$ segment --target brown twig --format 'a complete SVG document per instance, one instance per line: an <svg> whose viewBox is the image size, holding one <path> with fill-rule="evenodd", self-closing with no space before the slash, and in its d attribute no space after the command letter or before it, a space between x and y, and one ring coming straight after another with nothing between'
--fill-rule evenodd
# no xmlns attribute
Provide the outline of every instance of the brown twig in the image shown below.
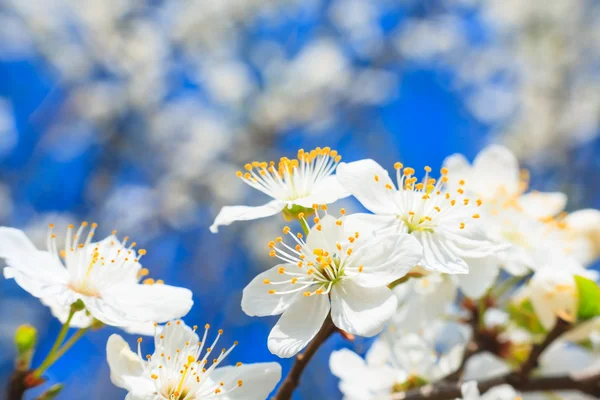
<svg viewBox="0 0 600 400"><path fill-rule="evenodd" d="M548 333L542 342L533 346L528 357L521 367L517 374L521 380L526 380L530 374L538 365L538 361L540 356L551 343L563 334L568 331L572 324L559 317L557 317L556 323L552 330Z"/></svg>
<svg viewBox="0 0 600 400"><path fill-rule="evenodd" d="M45 378L34 378L32 372L34 371L25 371L15 370L11 376L8 383L7 392L7 400L22 400L24 396L25 391L38 386L45 382Z"/></svg>
<svg viewBox="0 0 600 400"><path fill-rule="evenodd" d="M292 393L298 385L302 374L305 368L318 349L337 329L333 323L329 314L324 322L322 327L303 353L296 356L296 359L290 371L272 400L287 400L291 399Z"/></svg>
<svg viewBox="0 0 600 400"><path fill-rule="evenodd" d="M538 377L525 380L521 380L517 373L512 373L503 376L482 381L478 383L479 390L482 394L494 387L505 384L509 384L522 393L526 392L549 391L575 390L595 397L600 399L600 375L596 375L586 379L580 380L575 379L569 376L547 377ZM403 393L398 394L393 397L396 400L453 400L462 396L460 383L453 383L441 382L438 384L425 386L419 389Z"/></svg>
<svg viewBox="0 0 600 400"><path fill-rule="evenodd" d="M583 379L576 379L570 376L530 378L530 374L538 365L539 358L552 342L568 331L572 324L562 318L558 318L555 326L546 336L542 342L533 346L528 357L518 371L507 374L503 376L482 381L478 383L479 392L483 393L496 386L504 384L509 384L519 391L525 392L564 390L576 390L600 398L600 375L596 375ZM455 374L460 373L457 379L459 379L467 359L481 349L479 343L482 339L480 334L474 333L474 340L478 347L471 350L467 349L461 365L457 373L450 375L443 381L404 393L396 394L393 398L399 400L414 400L418 399L437 400L454 399L461 396L461 382L452 382L450 378L455 378ZM475 312L472 320L478 319Z"/></svg>

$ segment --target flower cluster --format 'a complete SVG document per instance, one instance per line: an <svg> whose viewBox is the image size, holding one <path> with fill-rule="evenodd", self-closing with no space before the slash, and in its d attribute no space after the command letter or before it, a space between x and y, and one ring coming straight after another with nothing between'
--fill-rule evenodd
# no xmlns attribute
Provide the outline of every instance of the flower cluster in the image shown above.
<svg viewBox="0 0 600 400"><path fill-rule="evenodd" d="M306 358L301 356L275 398L288 400L305 365L321 342L336 331L351 341L355 336L376 337L365 358L347 348L331 354L330 371L340 379L340 389L346 398L359 400L403 398L435 389L434 385L443 382L447 398L515 400L522 397L509 383L519 382L519 391L544 390L543 385L526 386L532 372L539 376L563 374L573 381L577 369L594 370L600 362L600 292L595 271L586 268L600 256L600 211L590 209L565 214L566 196L560 193L528 192L528 176L520 170L515 156L505 147L493 146L484 149L471 165L460 154L447 158L436 179L429 166L420 180L412 168L395 163L395 182L384 168L371 159L342 163L338 152L328 147L298 152L296 159L281 158L279 162L252 162L236 174L247 184L274 199L265 205L224 207L210 228L212 232L235 221L262 218L280 213L291 226L282 227L282 234L264 244L275 265L258 275L242 291L241 309L249 316L281 316L267 339L269 351L282 358L293 357L308 346ZM140 260L147 252L114 232L102 241L94 241L97 224L82 223L79 228L68 226L64 248L59 249L52 224L47 235L47 251L39 251L20 230L0 227L0 256L8 262L3 274L46 304L65 325L44 362L30 374L33 382L87 330L109 325L131 332L154 335L154 352L143 357L140 337L136 355L121 336L112 335L107 342L107 357L113 383L129 392L128 400L265 399L282 377L279 363L220 366L238 344L216 351L222 332L208 342L208 323L201 337L180 319L192 308L191 292L149 277ZM370 213L331 212L329 204L352 194ZM64 343L69 327L80 329Z"/></svg>

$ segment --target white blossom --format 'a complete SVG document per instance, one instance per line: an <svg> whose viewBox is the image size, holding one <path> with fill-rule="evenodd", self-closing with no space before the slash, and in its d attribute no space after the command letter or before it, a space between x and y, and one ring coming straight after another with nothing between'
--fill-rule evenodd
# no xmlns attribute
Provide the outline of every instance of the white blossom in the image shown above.
<svg viewBox="0 0 600 400"><path fill-rule="evenodd" d="M127 328L142 327L150 322L163 322L187 314L192 305L192 294L189 290L164 284L161 280L147 279L141 285L139 280L150 272L139 264L140 258L147 252L143 249L135 250L135 242L126 247L128 238L121 241L113 234L99 242L91 242L97 225L92 223L90 231L85 235L87 225L85 221L75 233L73 225L69 225L64 249L58 251L52 223L47 236L48 251L38 250L21 230L4 227L0 228L0 256L7 261L8 266L4 268L4 276L15 280L18 285L50 307L58 318L64 321L71 305L81 299L90 316L108 325ZM90 323L90 319L83 315L76 318L76 324L82 327Z"/></svg>
<svg viewBox="0 0 600 400"><path fill-rule="evenodd" d="M368 209L375 214L356 214L352 216L352 224L373 232L384 230L410 234L419 240L424 249L424 255L419 265L429 270L453 274L464 274L468 272L468 266L464 258L480 258L493 254L502 248L500 244L493 243L487 239L480 220L481 199L468 197L462 187L452 192L446 191L445 186L448 181L447 170L443 169L441 179L437 181L429 176L430 168L425 166L426 174L422 182L418 183L412 168L404 168L400 162L395 164L398 189L384 168L372 160L366 159L361 161L339 164L337 175L340 183Z"/></svg>
<svg viewBox="0 0 600 400"><path fill-rule="evenodd" d="M377 238L345 228L345 217L337 219L328 214L324 218L315 217L315 223L305 241L302 234L293 234L288 226L284 228L284 233L291 237L296 245L288 246L281 237L269 243L270 255L282 259L282 263L258 275L243 291L242 308L247 315L254 316L282 315L269 335L268 344L270 351L281 357L291 357L301 350L317 333L330 311L333 322L337 327L347 332L363 336L372 336L380 332L396 310L397 300L393 293L386 285L403 276L422 258L422 247L411 235L391 235Z"/></svg>
<svg viewBox="0 0 600 400"><path fill-rule="evenodd" d="M326 147L322 149L318 148L306 153L303 149L298 151L297 159L281 158L276 168L275 162L253 162L245 165L246 172L238 171L236 175L249 185L274 199L265 205L257 207L239 206L228 206L221 209L210 229L213 233L217 232L219 226L228 225L235 221L256 219L271 216L294 206L309 208L316 204L329 204L349 195L339 184L333 174L341 158L335 150Z"/></svg>
<svg viewBox="0 0 600 400"><path fill-rule="evenodd" d="M202 400L206 399L245 400L264 400L273 389L281 377L281 367L276 363L260 363L244 365L238 362L235 366L219 367L224 360L236 346L236 341L229 349L217 350L216 346L222 334L222 330L218 331L217 337L211 342L207 342L209 325L205 326L204 334L201 340L196 332L197 327L190 328L181 321L169 321L162 329L157 329L154 340L155 348L152 355L142 356L141 346L142 338L138 339L138 347L137 354L131 351L130 347L120 335L112 334L107 343L107 359L111 374L111 379L114 384L128 391L127 400Z"/></svg>

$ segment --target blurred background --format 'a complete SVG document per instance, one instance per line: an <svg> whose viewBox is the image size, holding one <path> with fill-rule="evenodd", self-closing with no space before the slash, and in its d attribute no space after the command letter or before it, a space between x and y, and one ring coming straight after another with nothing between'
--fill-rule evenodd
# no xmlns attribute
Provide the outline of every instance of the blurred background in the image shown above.
<svg viewBox="0 0 600 400"><path fill-rule="evenodd" d="M207 230L222 205L264 203L264 197L235 178L235 171L248 161L294 156L298 148L332 146L347 162L370 156L389 168L398 160L419 169L428 164L438 170L444 157L458 151L470 158L491 142L508 144L532 171L533 188L568 192L568 210L600 206L600 2L593 0L171 0L0 0L0 224L22 228L42 248L50 221L60 229L83 220L99 222L101 235L116 229L149 250L143 261L156 278L194 290L195 306L185 320L191 324L209 323L225 329L224 342L241 341L229 363L277 360L268 350L265 341L276 318L248 318L240 309L241 289L259 272L273 265L265 244L279 233L284 222L278 217L224 227L215 236ZM88 335L49 371L50 381L68 383L60 399L120 399L126 393L110 384L104 346L112 328ZM60 326L45 307L11 281L0 280L0 380L5 383L14 357L12 334L18 325L29 322L40 329L39 363L52 344ZM307 370L295 399L333 399L341 397L327 364L332 349L350 345L337 337L328 342ZM331 207L359 211L358 205L347 199ZM362 352L368 343L360 340L354 345ZM280 360L286 373L292 361Z"/></svg>

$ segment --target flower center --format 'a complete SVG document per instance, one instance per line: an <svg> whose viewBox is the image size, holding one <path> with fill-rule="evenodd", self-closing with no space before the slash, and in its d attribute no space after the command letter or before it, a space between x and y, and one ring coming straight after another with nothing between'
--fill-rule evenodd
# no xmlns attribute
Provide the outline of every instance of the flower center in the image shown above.
<svg viewBox="0 0 600 400"><path fill-rule="evenodd" d="M298 150L297 158L293 159L282 157L276 166L274 160L268 163L255 161L244 166L247 172L237 171L236 175L249 185L274 198L286 201L292 201L309 196L315 185L334 171L341 158L336 151L328 147L322 148L318 147L306 153L303 149Z"/></svg>

